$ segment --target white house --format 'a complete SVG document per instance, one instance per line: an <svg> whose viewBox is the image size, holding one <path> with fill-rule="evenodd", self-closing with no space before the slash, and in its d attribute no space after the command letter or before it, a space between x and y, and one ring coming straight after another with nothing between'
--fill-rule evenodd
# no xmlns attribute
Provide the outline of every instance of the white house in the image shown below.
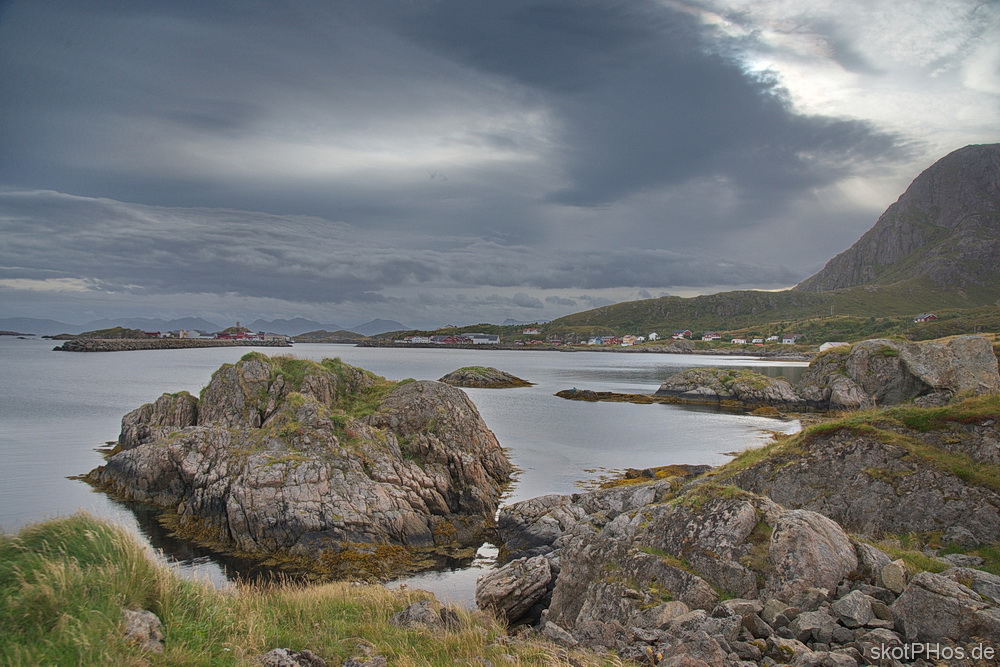
<svg viewBox="0 0 1000 667"><path fill-rule="evenodd" d="M721 334L717 332L706 332L702 337L702 341L721 340Z"/></svg>
<svg viewBox="0 0 1000 667"><path fill-rule="evenodd" d="M651 332L646 338L650 341L654 341L658 340L659 336L656 332Z"/></svg>
<svg viewBox="0 0 1000 667"><path fill-rule="evenodd" d="M479 333L467 333L462 336L469 339L474 343L472 344L500 344L500 335Z"/></svg>
<svg viewBox="0 0 1000 667"><path fill-rule="evenodd" d="M730 340L732 344L743 344L743 345L747 344L747 339L743 338L734 338Z"/></svg>
<svg viewBox="0 0 1000 667"><path fill-rule="evenodd" d="M797 343L800 339L804 338L804 334L785 334L781 340L782 344L793 344Z"/></svg>

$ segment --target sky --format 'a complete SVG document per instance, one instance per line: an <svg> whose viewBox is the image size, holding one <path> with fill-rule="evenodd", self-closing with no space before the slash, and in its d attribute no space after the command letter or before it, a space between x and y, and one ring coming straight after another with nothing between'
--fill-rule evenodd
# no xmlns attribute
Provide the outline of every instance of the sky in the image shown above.
<svg viewBox="0 0 1000 667"><path fill-rule="evenodd" d="M44 317L74 323L107 317L203 317L217 323L299 317L349 326L379 317L421 328L505 320L540 321L624 300L793 286L856 241L924 168L962 145L1000 142L1000 2L965 0L473 0L171 0L9 0L0 2L0 317Z"/></svg>

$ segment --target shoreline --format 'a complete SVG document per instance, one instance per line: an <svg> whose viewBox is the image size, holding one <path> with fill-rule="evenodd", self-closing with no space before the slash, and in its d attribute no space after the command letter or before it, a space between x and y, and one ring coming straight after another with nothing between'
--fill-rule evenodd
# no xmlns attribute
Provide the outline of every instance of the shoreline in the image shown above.
<svg viewBox="0 0 1000 667"><path fill-rule="evenodd" d="M290 343L283 341L251 341L229 340L177 339L74 339L53 348L53 351L88 352L107 352L149 350L202 348L219 347L293 347Z"/></svg>
<svg viewBox="0 0 1000 667"><path fill-rule="evenodd" d="M589 352L641 353L692 355L747 357L783 361L809 361L815 356L815 352L795 352L779 350L771 351L757 348L750 350L736 350L712 348L708 349L695 349L677 345L636 346L618 347L609 346L545 345L526 345L498 344L485 345L425 343L401 343L393 341L364 341L356 343L357 347L437 349L528 351Z"/></svg>

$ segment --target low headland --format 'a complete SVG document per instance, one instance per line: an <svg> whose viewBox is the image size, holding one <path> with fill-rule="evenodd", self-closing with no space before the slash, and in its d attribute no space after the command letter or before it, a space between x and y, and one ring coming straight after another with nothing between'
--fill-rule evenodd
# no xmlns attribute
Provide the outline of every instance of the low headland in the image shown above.
<svg viewBox="0 0 1000 667"><path fill-rule="evenodd" d="M290 342L281 340L265 341L218 340L192 339L181 339L177 338L167 339L113 339L75 338L53 348L54 351L89 352L105 352L150 350L193 349L219 347L269 347L284 348L291 347Z"/></svg>

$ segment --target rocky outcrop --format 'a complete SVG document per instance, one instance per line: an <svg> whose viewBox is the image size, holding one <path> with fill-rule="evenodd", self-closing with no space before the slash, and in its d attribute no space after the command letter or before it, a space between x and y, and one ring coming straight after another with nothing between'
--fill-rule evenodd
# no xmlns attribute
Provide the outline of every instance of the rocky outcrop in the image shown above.
<svg viewBox="0 0 1000 667"><path fill-rule="evenodd" d="M645 664L708 665L831 665L892 664L887 651L918 642L943 642L947 646L1000 642L1000 577L967 567L984 561L971 554L915 554L941 573L915 572L913 561L895 560L852 530L882 537L893 534L923 535L967 549L999 542L1000 461L1000 395L968 399L944 408L896 408L817 425L694 479L675 477L568 496L544 496L503 508L498 521L503 553L513 560L481 580L478 600L516 623L533 623L542 634L568 646L606 647Z"/></svg>
<svg viewBox="0 0 1000 667"><path fill-rule="evenodd" d="M396 569L419 568L431 554L479 545L493 521L498 499L512 469L498 443L464 393L440 382L414 381L395 384L334 359L318 363L251 353L237 364L220 367L198 400L186 394L166 396L125 416L118 446L105 465L88 473L87 480L121 498L149 503L166 510L164 518L181 535L217 548L296 568L357 578L384 576Z"/></svg>
<svg viewBox="0 0 1000 667"><path fill-rule="evenodd" d="M995 261L1000 254L1000 158L1000 144L966 146L944 157L918 176L896 203L890 206L869 231L849 249L832 259L820 272L799 284L794 290L816 292L869 284L885 285L923 278L942 287L968 292L985 287L994 289L1000 282Z"/></svg>
<svg viewBox="0 0 1000 667"><path fill-rule="evenodd" d="M654 395L692 403L711 403L752 408L770 406L792 410L808 409L831 410L854 409L914 402L918 405L944 405L957 396L983 395L1000 392L1000 375L991 342L980 336L962 336L943 342L914 343L887 339L866 340L849 347L837 347L817 356L794 387L782 378L769 378L747 370L709 369L691 369L668 378Z"/></svg>
<svg viewBox="0 0 1000 667"><path fill-rule="evenodd" d="M794 391L791 384L785 378L770 378L751 371L711 368L713 369L693 369L682 372L668 378L655 393L656 396L669 396L695 403L712 403L726 405L738 405L752 408L764 406L781 406L787 408L806 407L805 403Z"/></svg>
<svg viewBox="0 0 1000 667"><path fill-rule="evenodd" d="M453 386L469 388L509 388L531 386L532 383L506 372L490 367L473 366L460 368L442 377L439 381Z"/></svg>
<svg viewBox="0 0 1000 667"><path fill-rule="evenodd" d="M957 395L980 395L1000 392L1000 375L997 370L997 360L989 340L978 336L962 336L943 343L936 341L917 343L886 339L867 340L847 348L834 348L819 356L812 362L796 387L797 394L812 404L825 404L831 409L851 409L881 405L893 405L915 400L918 404L941 405Z"/></svg>
<svg viewBox="0 0 1000 667"><path fill-rule="evenodd" d="M477 603L500 612L512 623L534 623L542 634L565 645L615 649L621 657L647 664L696 665L840 665L880 664L886 649L917 641L942 641L957 645L975 641L1000 642L1000 576L957 567L938 575L924 573L908 578L904 566L873 546L853 539L838 523L813 511L785 509L766 497L696 479L678 491L677 480L661 480L647 484L569 496L550 496L517 504L503 510L517 522L501 520L504 536L543 553L513 560L479 580Z"/></svg>
<svg viewBox="0 0 1000 667"><path fill-rule="evenodd" d="M717 477L749 491L766 495L783 506L818 511L854 531L869 535L963 530L971 545L1000 542L1000 404L996 395L962 402L943 409L888 410L865 420L848 420L817 425L774 448L754 464L719 469Z"/></svg>

